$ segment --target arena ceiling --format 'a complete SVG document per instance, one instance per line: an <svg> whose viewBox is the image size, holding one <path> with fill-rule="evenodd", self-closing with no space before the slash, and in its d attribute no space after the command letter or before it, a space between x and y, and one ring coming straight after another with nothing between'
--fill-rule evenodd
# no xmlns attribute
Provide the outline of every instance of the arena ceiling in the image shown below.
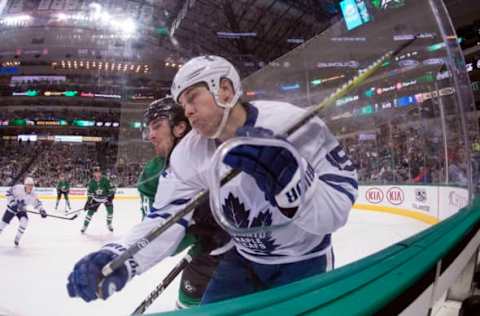
<svg viewBox="0 0 480 316"><path fill-rule="evenodd" d="M235 63L244 76L258 70L302 44L340 20L339 0L188 0L184 1L170 0L15 0L0 1L3 19L0 28L0 62L20 61L26 74L45 73L86 73L85 67L74 68L75 62L98 66L98 62L108 63L109 67L117 69L134 68L133 76L148 76L158 81L169 81L178 67L191 57L201 54L218 54L226 57ZM447 0L446 4L456 24L475 20L480 9L480 2L475 0ZM107 22L102 17L94 21L83 18L98 9L99 4L103 13L111 15L113 23ZM16 22L6 21L5 17L22 15L31 16L31 20ZM335 55L335 50L327 42L321 48L323 55ZM136 31L130 34L128 20L133 23ZM421 19L421 13L416 17L404 17ZM350 49L355 49L355 42Z"/></svg>
<svg viewBox="0 0 480 316"><path fill-rule="evenodd" d="M164 0L160 1L109 0L103 1L8 0L3 2L3 16L29 16L30 20L14 22L4 19L0 31L0 55L2 60L19 59L25 65L47 65L54 61L89 59L144 63L149 63L151 69L157 69L166 63L179 65L194 55L210 53L219 54L231 59L246 73L254 71L319 33L330 24L337 14L333 1L244 0L234 1L191 0L187 1ZM116 36L112 29L103 24L80 19L81 14L91 13L93 3L99 3L105 12L117 17L127 16L135 22L136 31L135 35L124 37ZM168 67L154 74L163 77L172 77Z"/></svg>

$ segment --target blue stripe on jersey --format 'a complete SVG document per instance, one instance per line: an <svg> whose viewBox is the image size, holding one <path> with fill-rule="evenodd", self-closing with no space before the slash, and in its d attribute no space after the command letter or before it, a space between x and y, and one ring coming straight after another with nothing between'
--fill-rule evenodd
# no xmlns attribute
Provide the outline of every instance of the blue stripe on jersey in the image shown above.
<svg viewBox="0 0 480 316"><path fill-rule="evenodd" d="M170 214L164 214L154 213L150 213L150 214L146 216L149 218L153 218L151 219L161 217L166 219L167 218L171 216Z"/></svg>
<svg viewBox="0 0 480 316"><path fill-rule="evenodd" d="M246 109L246 115L247 113L246 122L245 120L244 126L255 126L258 116L258 110L253 104L249 103L245 103L244 105Z"/></svg>
<svg viewBox="0 0 480 316"><path fill-rule="evenodd" d="M152 219L160 217L166 219L167 219L172 216L171 215L170 213L156 213L157 209L152 208L152 210L151 212L147 217ZM176 222L178 224L182 226L186 229L188 228L188 221L182 218Z"/></svg>
<svg viewBox="0 0 480 316"><path fill-rule="evenodd" d="M334 174L324 174L320 176L319 175L319 179L324 181L326 182L345 183L349 183L353 188L358 189L358 185L357 181L351 178Z"/></svg>
<svg viewBox="0 0 480 316"><path fill-rule="evenodd" d="M173 201L169 204L172 205L181 205L185 204L191 200L189 199L177 199Z"/></svg>
<svg viewBox="0 0 480 316"><path fill-rule="evenodd" d="M353 205L355 201L354 195L353 195L344 188L342 186L334 184L330 182L328 182L322 179L319 180L321 180L325 182L325 183L333 188L338 191L344 194L351 200L352 204Z"/></svg>
<svg viewBox="0 0 480 316"><path fill-rule="evenodd" d="M305 255L307 255L313 253L322 251L331 245L331 234L326 234L319 245L314 248L310 251L304 254Z"/></svg>
<svg viewBox="0 0 480 316"><path fill-rule="evenodd" d="M327 154L326 157L327 161L329 161L332 165L340 170L341 170L341 166L329 155L331 154Z"/></svg>
<svg viewBox="0 0 480 316"><path fill-rule="evenodd" d="M7 206L7 211L8 211L15 214L18 210L16 205L14 206L9 206L11 205Z"/></svg>

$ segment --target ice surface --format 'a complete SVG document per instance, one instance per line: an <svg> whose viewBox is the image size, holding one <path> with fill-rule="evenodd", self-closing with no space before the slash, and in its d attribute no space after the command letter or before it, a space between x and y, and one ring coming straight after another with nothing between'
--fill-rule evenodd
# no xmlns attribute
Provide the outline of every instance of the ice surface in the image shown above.
<svg viewBox="0 0 480 316"><path fill-rule="evenodd" d="M114 233L107 232L106 223L106 213L103 205L95 215L85 235L80 234L84 213L73 221L58 220L53 218L41 219L38 215L29 214L30 222L18 249L14 246L13 241L18 224L16 217L0 236L0 315L20 315L24 316L43 315L55 316L60 315L81 316L110 315L129 315L154 288L181 258L181 254L166 260L141 276L136 277L120 292L112 296L109 300L86 303L79 299L69 298L65 286L68 275L76 261L90 252L96 250L106 243L119 238L132 226L140 221L139 201L116 200L114 204ZM353 210L347 226L333 235L337 267L380 250L386 246L403 239L428 226L413 219L383 213ZM174 309L179 282L178 277L146 312L150 313ZM83 205L84 201L72 201L72 208L77 209ZM54 201L45 201L46 210L53 210ZM3 216L5 201L0 201L0 210Z"/></svg>

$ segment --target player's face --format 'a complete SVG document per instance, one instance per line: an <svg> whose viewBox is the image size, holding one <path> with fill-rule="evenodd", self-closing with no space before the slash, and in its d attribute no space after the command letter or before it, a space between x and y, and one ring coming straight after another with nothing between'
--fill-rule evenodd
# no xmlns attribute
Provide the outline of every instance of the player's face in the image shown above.
<svg viewBox="0 0 480 316"><path fill-rule="evenodd" d="M31 193L33 190L33 185L29 184L26 184L24 185L26 193Z"/></svg>
<svg viewBox="0 0 480 316"><path fill-rule="evenodd" d="M94 176L97 181L99 181L101 177L101 172L94 172Z"/></svg>
<svg viewBox="0 0 480 316"><path fill-rule="evenodd" d="M193 129L197 130L202 135L208 137L214 135L222 119L224 110L217 105L213 96L205 85L201 84L199 85L195 85L189 88L182 93L179 98L180 103L184 108L186 117L188 118Z"/></svg>
<svg viewBox="0 0 480 316"><path fill-rule="evenodd" d="M158 156L164 157L168 156L173 146L174 142L174 138L172 135L170 124L168 120L163 118L160 118L148 124L148 135L149 141L154 145L155 151Z"/></svg>

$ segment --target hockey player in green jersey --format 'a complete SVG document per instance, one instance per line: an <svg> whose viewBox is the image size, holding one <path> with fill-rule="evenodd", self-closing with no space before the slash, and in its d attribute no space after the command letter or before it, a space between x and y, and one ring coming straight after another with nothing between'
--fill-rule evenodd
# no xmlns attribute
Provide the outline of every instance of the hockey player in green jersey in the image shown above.
<svg viewBox="0 0 480 316"><path fill-rule="evenodd" d="M144 131L144 139L148 140L154 145L156 156L146 164L139 180L138 187L142 203L142 218L157 216L153 204L160 176L167 167L170 155L176 145L190 129L190 125L187 120L181 107L175 104L172 98L164 98L151 103L145 113L144 122L148 129ZM180 252L189 246L193 245L189 251L193 261L185 269L182 274L178 299L176 303L178 308L187 308L199 305L204 292L219 262L218 256L210 255L210 251L218 248L228 243L229 237L214 221L207 203L195 210L194 215L195 223L188 228L186 235L177 248L176 253Z"/></svg>
<svg viewBox="0 0 480 316"><path fill-rule="evenodd" d="M138 189L140 194L141 200L141 215L143 220L151 208L155 195L157 187L158 180L160 173L164 170L165 166L165 158L161 156L157 156L146 163L138 181Z"/></svg>
<svg viewBox="0 0 480 316"><path fill-rule="evenodd" d="M94 213L98 210L99 206L103 203L105 206L107 213L107 226L110 231L113 232L112 222L113 214L113 199L115 192L114 188L111 184L107 177L102 176L101 172L100 167L94 167L93 172L94 178L88 183L87 194L87 201L84 208L87 212L82 229L81 228L81 233L85 232L89 224Z"/></svg>
<svg viewBox="0 0 480 316"><path fill-rule="evenodd" d="M57 193L57 198L55 208L56 211L57 209L62 195L63 195L66 202L66 207L65 212L70 211L71 209L69 198L70 185L69 181L65 178L64 174L60 174L59 177L59 182L58 182L56 187Z"/></svg>

